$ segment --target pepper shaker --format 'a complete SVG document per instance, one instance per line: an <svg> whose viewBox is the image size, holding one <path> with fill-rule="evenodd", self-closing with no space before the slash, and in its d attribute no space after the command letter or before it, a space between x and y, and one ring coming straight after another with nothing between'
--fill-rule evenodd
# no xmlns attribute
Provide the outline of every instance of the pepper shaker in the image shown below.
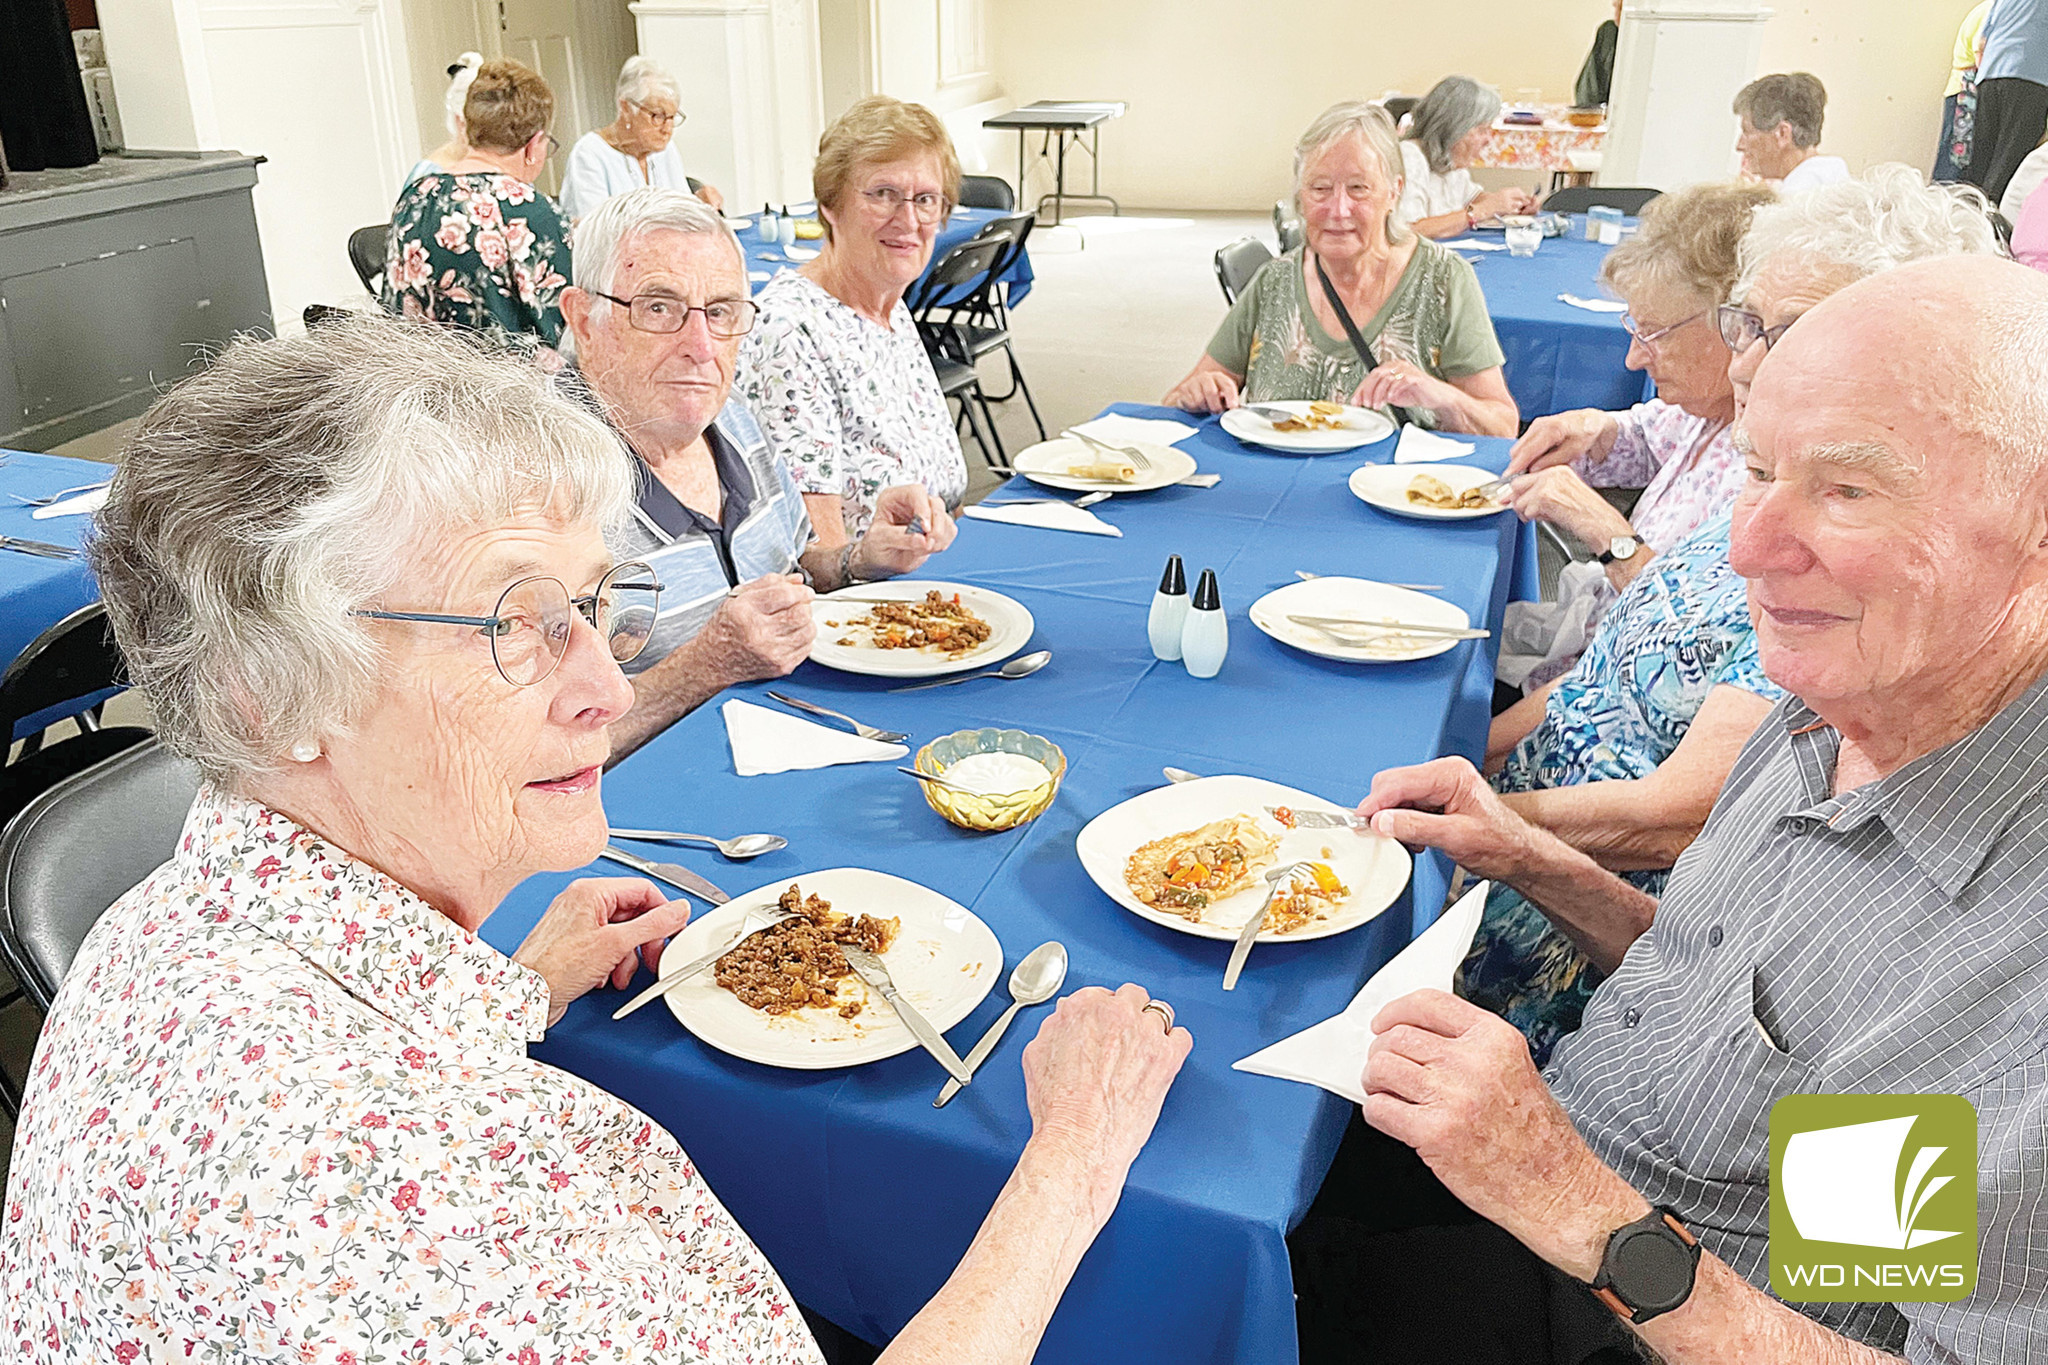
<svg viewBox="0 0 2048 1365"><path fill-rule="evenodd" d="M1150 607L1147 626L1150 645L1155 658L1164 661L1179 661L1182 657L1182 635L1189 608L1189 599L1182 561L1179 555L1170 555L1163 576Z"/></svg>
<svg viewBox="0 0 2048 1365"><path fill-rule="evenodd" d="M1184 625L1181 648L1184 662L1191 676L1207 679L1217 675L1227 655L1228 643L1227 620L1221 606L1218 582L1214 569L1205 568L1202 572Z"/></svg>

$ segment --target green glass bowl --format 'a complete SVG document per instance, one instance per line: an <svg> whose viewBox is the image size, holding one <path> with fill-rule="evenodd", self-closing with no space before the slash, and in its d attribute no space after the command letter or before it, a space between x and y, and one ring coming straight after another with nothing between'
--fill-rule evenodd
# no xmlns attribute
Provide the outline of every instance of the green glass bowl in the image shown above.
<svg viewBox="0 0 2048 1365"><path fill-rule="evenodd" d="M1050 781L1023 791L990 795L965 793L932 783L919 783L927 802L948 821L964 828L982 831L1008 830L1029 822L1050 807L1066 770L1064 751L1047 739L1020 730L983 729L958 731L929 742L918 751L913 764L918 771L940 776L952 764L972 754L1001 752L1022 755L1043 764L1052 775Z"/></svg>

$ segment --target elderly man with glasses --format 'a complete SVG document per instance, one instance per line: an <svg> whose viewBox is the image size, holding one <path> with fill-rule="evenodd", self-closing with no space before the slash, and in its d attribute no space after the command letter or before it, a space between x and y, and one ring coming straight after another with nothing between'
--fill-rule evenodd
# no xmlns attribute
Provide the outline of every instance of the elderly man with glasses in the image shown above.
<svg viewBox="0 0 2048 1365"><path fill-rule="evenodd" d="M663 586L660 615L645 651L629 667L637 698L632 711L612 726L614 762L731 683L784 675L807 657L813 640L812 593L909 572L952 541L955 528L942 503L913 485L884 490L874 522L858 540L818 547L801 493L748 410L730 397L740 343L757 318L739 245L716 211L678 190L644 189L611 198L581 222L576 239L575 285L563 294L563 311L580 367L565 380L604 414L636 457L639 478L631 522L616 535L615 552L650 563Z"/></svg>

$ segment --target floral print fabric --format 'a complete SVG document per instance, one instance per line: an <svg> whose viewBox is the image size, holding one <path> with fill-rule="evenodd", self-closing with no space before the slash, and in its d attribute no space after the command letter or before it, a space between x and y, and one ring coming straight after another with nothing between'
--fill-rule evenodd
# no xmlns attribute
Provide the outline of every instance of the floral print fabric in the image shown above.
<svg viewBox="0 0 2048 1365"><path fill-rule="evenodd" d="M805 494L838 494L848 539L858 539L869 526L882 488L917 483L955 509L966 493L967 471L956 429L932 364L907 307L898 300L888 329L882 328L797 271L783 271L754 297L762 312L742 348L737 387L768 438L770 449L785 461Z"/></svg>
<svg viewBox="0 0 2048 1365"><path fill-rule="evenodd" d="M393 210L379 298L386 311L491 333L506 341L529 335L550 347L558 347L564 325L557 301L571 274L568 233L549 198L530 184L504 174L451 174L435 171L406 184Z"/></svg>
<svg viewBox="0 0 2048 1365"><path fill-rule="evenodd" d="M1653 399L1616 415L1618 427L1614 445L1605 457L1576 461L1572 467L1592 487L1643 488L1629 520L1639 538L1661 554L1694 534L1707 520L1730 509L1747 476L1747 466L1734 446L1732 426L1698 417L1661 399Z"/></svg>
<svg viewBox="0 0 2048 1365"><path fill-rule="evenodd" d="M0 1339L29 1361L444 1361L817 1363L819 1357L786 1290L663 1129L623 1102L525 1055L548 1016L546 984L379 873L278 813L243 799L202 790L173 859L109 910L88 937L44 1027L26 1089L0 1241Z"/></svg>
<svg viewBox="0 0 2048 1365"><path fill-rule="evenodd" d="M1543 720L1512 752L1493 784L1501 792L1531 791L1605 780L1646 778L1675 751L1710 691L1723 683L1774 701L1785 694L1763 674L1744 583L1729 565L1730 517L1724 512L1691 538L1651 562L1603 618L1584 656L1548 697ZM1542 913L1506 884L1496 882L1460 979L1460 993L1507 1018L1528 1036L1539 1066L1559 1038L1575 1029L1601 974ZM1660 893L1669 869L1619 874L1651 894Z"/></svg>

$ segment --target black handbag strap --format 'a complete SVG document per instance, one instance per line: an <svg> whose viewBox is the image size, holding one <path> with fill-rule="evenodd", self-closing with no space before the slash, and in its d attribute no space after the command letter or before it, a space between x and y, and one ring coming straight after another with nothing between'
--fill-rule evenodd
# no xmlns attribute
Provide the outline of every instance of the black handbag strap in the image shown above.
<svg viewBox="0 0 2048 1365"><path fill-rule="evenodd" d="M1319 255L1315 255L1315 264L1318 278L1326 297L1335 311L1351 344L1370 372L1378 367L1376 355L1363 337L1359 329L1329 278Z"/></svg>

